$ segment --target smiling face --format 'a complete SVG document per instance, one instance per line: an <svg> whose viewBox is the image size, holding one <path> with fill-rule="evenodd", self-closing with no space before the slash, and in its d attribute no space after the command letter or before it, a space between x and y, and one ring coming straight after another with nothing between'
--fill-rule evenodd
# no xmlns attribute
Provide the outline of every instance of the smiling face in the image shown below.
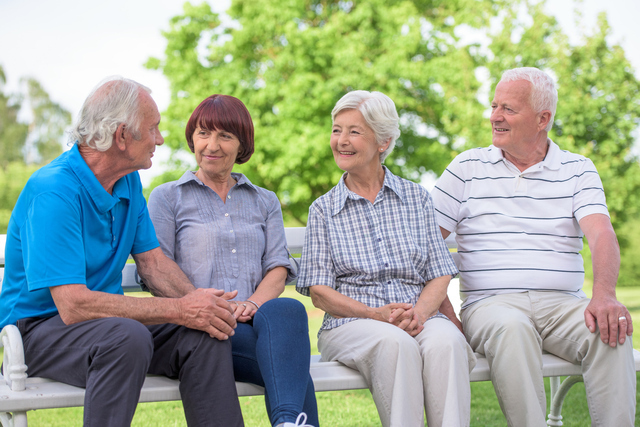
<svg viewBox="0 0 640 427"><path fill-rule="evenodd" d="M208 130L197 126L192 137L196 160L199 166L199 172L203 173L210 178L226 178L230 175L239 153L240 143L238 137L231 133L223 130Z"/></svg>
<svg viewBox="0 0 640 427"><path fill-rule="evenodd" d="M501 82L497 85L494 98L491 105L492 111L490 119L492 126L492 139L493 145L507 153L518 153L536 148L536 144L542 140L546 143L546 126L550 112L546 110L538 114L532 108L530 99L531 93L531 83L525 80L517 80L508 82ZM545 111L549 114L544 115Z"/></svg>
<svg viewBox="0 0 640 427"><path fill-rule="evenodd" d="M159 130L160 114L155 103L149 94L145 90L140 90L140 97L139 101L140 117L139 131L136 135L128 129L125 130L131 135L130 143L127 146L127 154L134 170L147 169L151 167L152 163L151 158L152 158L156 147L164 143L164 139Z"/></svg>
<svg viewBox="0 0 640 427"><path fill-rule="evenodd" d="M362 114L357 110L354 109L341 111L335 118L333 125L330 143L334 158L338 167L343 170L350 173L356 173L371 170L373 171L380 167L380 158L381 148L384 149L388 144L382 146L377 143L374 132L367 124Z"/></svg>

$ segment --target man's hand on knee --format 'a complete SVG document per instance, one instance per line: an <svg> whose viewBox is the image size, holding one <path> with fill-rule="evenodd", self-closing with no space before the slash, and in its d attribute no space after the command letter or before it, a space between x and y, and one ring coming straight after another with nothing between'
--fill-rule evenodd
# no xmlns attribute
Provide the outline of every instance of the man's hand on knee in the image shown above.
<svg viewBox="0 0 640 427"><path fill-rule="evenodd" d="M199 289L190 293L179 299L181 311L181 324L187 327L207 332L210 336L224 341L234 334L234 330L237 324L233 314L233 310L227 300L234 297L237 291L230 293L224 293L224 291L215 289Z"/></svg>
<svg viewBox="0 0 640 427"><path fill-rule="evenodd" d="M594 333L597 327L600 332L602 342L616 348L617 343L624 344L627 336L631 336L633 332L633 327L630 314L626 307L614 297L594 296L587 307L584 314L585 318L585 323L590 332Z"/></svg>

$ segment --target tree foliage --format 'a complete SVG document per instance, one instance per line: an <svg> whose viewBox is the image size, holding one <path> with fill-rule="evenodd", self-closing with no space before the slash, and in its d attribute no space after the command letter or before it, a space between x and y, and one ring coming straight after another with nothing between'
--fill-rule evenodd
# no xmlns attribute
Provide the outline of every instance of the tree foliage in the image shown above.
<svg viewBox="0 0 640 427"><path fill-rule="evenodd" d="M63 138L65 131L71 122L71 113L52 100L49 95L44 89L38 81L32 78L23 79L27 86L27 98L33 119L29 126L29 139L34 153L27 153L27 163L47 163L62 153L61 137Z"/></svg>
<svg viewBox="0 0 640 427"><path fill-rule="evenodd" d="M0 167L5 168L13 162L23 162L40 164L47 163L62 152L61 140L64 136L65 130L71 121L71 114L60 105L51 100L49 95L37 80L30 78L24 78L20 80L26 88L25 93L9 94L4 92L4 86L6 79L2 66L0 66ZM30 113L30 122L25 122L20 119L19 115L22 108L28 108Z"/></svg>
<svg viewBox="0 0 640 427"><path fill-rule="evenodd" d="M186 2L183 15L174 17L165 35L168 43L164 59L150 59L147 66L162 70L169 80L172 91L171 103L164 115L167 144L174 149L186 147L183 135L186 121L197 104L208 95L218 93L236 96L246 104L252 115L256 129L256 151L249 163L238 168L255 183L278 192L285 212L304 222L310 203L335 185L342 173L334 164L329 145L332 108L341 96L353 89L377 90L391 96L402 116L402 135L388 165L403 176L415 179L428 170L441 171L455 154L455 142L478 144L483 138L471 124L481 122L483 110L475 97L480 85L473 72L482 63L475 46L461 46L456 29L486 27L503 2L495 0L404 0L334 1L282 0L234 0L228 12L235 24L223 27L219 18L205 2L197 7Z"/></svg>
<svg viewBox="0 0 640 427"><path fill-rule="evenodd" d="M0 168L6 168L9 163L23 159L23 151L24 145L28 132L28 125L18 121L18 116L21 106L21 97L4 93L4 85L6 82L6 76L1 65L0 67Z"/></svg>
<svg viewBox="0 0 640 427"><path fill-rule="evenodd" d="M47 93L35 79L23 79L27 89L26 93L12 94L5 93L4 86L6 79L2 66L0 66L0 233L5 233L11 213L19 195L31 174L41 166L51 160L62 151L61 139L64 135L65 128L70 124L70 113L56 103L52 101ZM32 121L27 123L20 120L19 113L25 105L29 105ZM24 163L29 160L29 164Z"/></svg>
<svg viewBox="0 0 640 427"><path fill-rule="evenodd" d="M633 133L640 121L640 86L622 48L609 42L610 27L602 14L594 30L577 45L572 45L554 18L543 13L544 2L503 2L488 0L372 0L350 1L312 0L234 0L228 12L233 21L225 25L206 3L196 6L186 3L183 14L171 19L164 59L150 59L147 66L161 70L169 78L172 94L171 104L164 114L168 145L175 150L187 148L182 134L191 111L203 98L215 92L237 96L247 105L256 125L256 152L249 163L238 168L257 184L278 192L285 212L304 222L309 204L336 183L341 173L335 166L329 149L330 111L340 96L352 89L380 90L396 102L402 121L402 135L387 165L395 172L414 181L430 169L438 175L455 154L465 148L490 145L490 128L486 113L496 83L504 70L519 66L535 66L555 75L559 85L559 104L551 137L563 148L591 157L602 175L614 224L616 228L640 212L640 173L637 159L632 155ZM474 31L489 38L486 45L462 43L460 35Z"/></svg>

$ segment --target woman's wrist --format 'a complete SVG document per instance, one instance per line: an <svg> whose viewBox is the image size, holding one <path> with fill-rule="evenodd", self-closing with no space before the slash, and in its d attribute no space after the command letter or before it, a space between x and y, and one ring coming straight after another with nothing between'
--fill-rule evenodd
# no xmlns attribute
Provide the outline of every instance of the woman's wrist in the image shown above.
<svg viewBox="0 0 640 427"><path fill-rule="evenodd" d="M257 303L251 300L247 299L246 301L252 304L257 308L255 309L259 309L260 307L261 306Z"/></svg>

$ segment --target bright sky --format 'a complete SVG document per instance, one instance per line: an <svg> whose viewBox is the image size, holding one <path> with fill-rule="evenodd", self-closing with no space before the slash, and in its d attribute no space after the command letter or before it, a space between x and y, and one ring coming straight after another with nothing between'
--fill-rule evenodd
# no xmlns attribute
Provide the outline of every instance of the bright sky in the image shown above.
<svg viewBox="0 0 640 427"><path fill-rule="evenodd" d="M143 65L149 56L163 56L165 42L160 31L169 29L169 19L182 11L183 0L116 0L104 1L82 0L0 0L0 62L8 79L7 88L11 93L16 91L21 77L35 77L55 100L76 116L86 96L94 86L106 76L117 74L139 81L152 89L154 97L161 111L167 107L170 95L167 81L161 73L145 69ZM640 12L640 0L583 0L581 9L583 14L580 26L588 30L593 28L599 11L606 11L613 30L612 41L621 44L640 78L640 26L637 22ZM547 0L547 10L556 17L574 42L578 41L573 11L575 2L571 0ZM226 9L231 0L209 0L217 12Z"/></svg>

